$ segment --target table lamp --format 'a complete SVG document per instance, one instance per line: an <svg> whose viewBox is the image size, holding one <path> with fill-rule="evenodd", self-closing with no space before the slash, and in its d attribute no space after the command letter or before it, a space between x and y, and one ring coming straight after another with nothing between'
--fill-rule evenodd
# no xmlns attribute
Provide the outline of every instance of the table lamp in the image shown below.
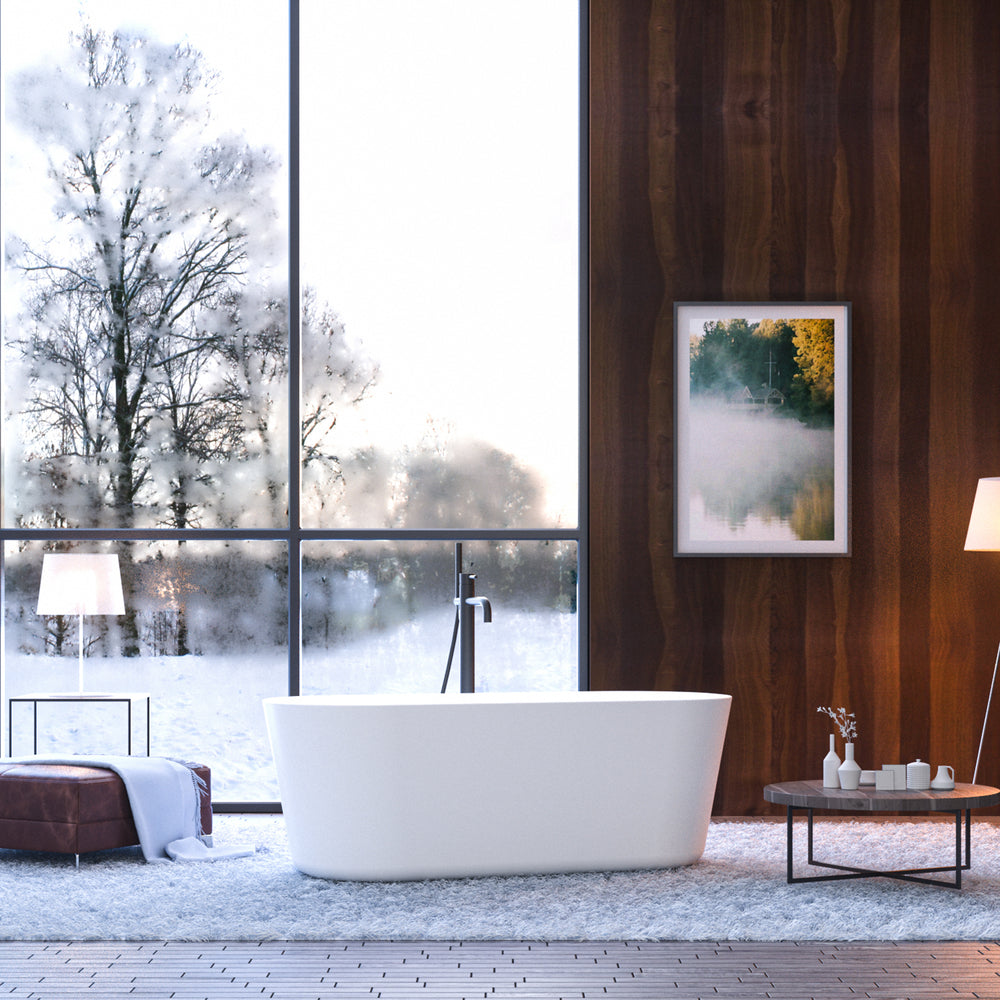
<svg viewBox="0 0 1000 1000"><path fill-rule="evenodd" d="M37 613L41 615L79 615L79 690L83 693L83 615L122 615L125 611L118 556L92 553L50 553L44 554L38 600Z"/></svg>
<svg viewBox="0 0 1000 1000"><path fill-rule="evenodd" d="M979 478L965 544L965 550L989 551L1000 551L1000 478ZM975 785L985 736L986 727L1000 659L1000 645L998 649L993 672L973 778Z"/></svg>

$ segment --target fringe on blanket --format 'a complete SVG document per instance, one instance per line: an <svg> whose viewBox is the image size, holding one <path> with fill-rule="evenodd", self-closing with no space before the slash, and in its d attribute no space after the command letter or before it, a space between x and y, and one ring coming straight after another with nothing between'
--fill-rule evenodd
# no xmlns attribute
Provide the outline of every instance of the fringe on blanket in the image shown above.
<svg viewBox="0 0 1000 1000"><path fill-rule="evenodd" d="M167 758L187 768L191 776L194 787L196 791L194 824L199 838L203 837L204 833L202 818L202 804L209 794L207 783L197 772L195 768L202 765L196 762L186 761L174 758Z"/></svg>

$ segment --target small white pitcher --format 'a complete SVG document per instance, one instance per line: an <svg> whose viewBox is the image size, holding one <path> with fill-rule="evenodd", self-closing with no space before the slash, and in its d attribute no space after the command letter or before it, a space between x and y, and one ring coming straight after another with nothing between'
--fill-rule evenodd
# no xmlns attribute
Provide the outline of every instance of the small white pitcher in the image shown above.
<svg viewBox="0 0 1000 1000"><path fill-rule="evenodd" d="M954 776L954 771L951 766L943 764L939 766L936 776L931 783L931 788L935 790L949 790L954 789L955 785Z"/></svg>

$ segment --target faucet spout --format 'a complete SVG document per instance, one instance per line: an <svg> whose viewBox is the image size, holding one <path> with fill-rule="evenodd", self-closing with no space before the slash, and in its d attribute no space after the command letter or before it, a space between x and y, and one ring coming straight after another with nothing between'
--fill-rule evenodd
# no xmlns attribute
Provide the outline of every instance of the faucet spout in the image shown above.
<svg viewBox="0 0 1000 1000"><path fill-rule="evenodd" d="M478 606L482 607L483 611L483 619L484 623L490 623L492 620L492 611L489 599L485 597L471 597L465 599L465 603L469 605Z"/></svg>

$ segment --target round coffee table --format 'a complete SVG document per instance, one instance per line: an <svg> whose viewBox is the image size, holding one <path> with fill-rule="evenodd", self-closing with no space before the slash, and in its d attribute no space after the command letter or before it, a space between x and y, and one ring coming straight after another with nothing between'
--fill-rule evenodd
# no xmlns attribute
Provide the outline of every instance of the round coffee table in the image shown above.
<svg viewBox="0 0 1000 1000"><path fill-rule="evenodd" d="M945 791L879 790L867 785L855 790L826 788L820 779L769 784L764 788L764 798L769 802L787 807L787 883L823 881L879 876L961 889L961 872L971 866L971 809L1000 804L1000 789L989 786L957 783L954 789ZM886 871L823 862L815 859L813 849L813 817L816 809L852 812L946 812L955 816L955 863L951 865ZM793 822L795 809L806 809L808 817L808 865L838 870L839 874L793 876ZM929 873L954 871L954 881L923 877ZM964 839L965 843L964 860L962 826L963 814L965 824Z"/></svg>

